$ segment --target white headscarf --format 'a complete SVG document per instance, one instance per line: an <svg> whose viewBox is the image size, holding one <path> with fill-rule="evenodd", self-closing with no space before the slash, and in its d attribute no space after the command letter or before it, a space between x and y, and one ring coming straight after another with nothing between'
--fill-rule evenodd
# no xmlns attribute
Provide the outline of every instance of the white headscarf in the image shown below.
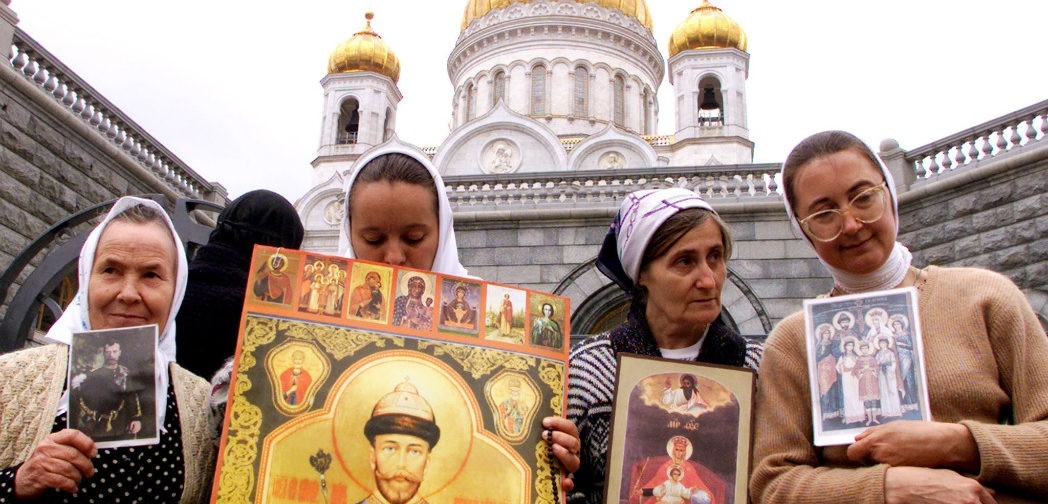
<svg viewBox="0 0 1048 504"><path fill-rule="evenodd" d="M372 160L384 154L397 153L411 157L423 165L434 180L438 202L439 241L431 270L438 273L460 276L468 276L468 272L459 261L457 246L453 224L453 217L450 204L442 178L427 156L418 150L399 143L395 139L370 151L358 160L344 186L345 202L343 209L343 217L339 237L339 254L344 257L356 258L350 239L350 221L348 213L350 191L360 171Z"/></svg>
<svg viewBox="0 0 1048 504"><path fill-rule="evenodd" d="M185 294L188 272L188 263L183 246L173 225L165 210L155 201L134 197L122 197L113 206L102 222L91 231L81 250L78 266L78 275L79 287L74 299L47 333L46 339L68 345L72 345L72 334L94 329L90 326L88 298L88 289L97 246L103 230L115 217L136 206L146 206L159 212L174 239L176 252L177 272L175 287L169 313L163 332L159 336L159 349L155 365L156 385L156 398L159 414L158 418L162 431L165 419L167 392L169 381L169 363L174 362L176 358L176 336L175 319ZM57 414L68 412L69 397L68 389L60 399Z"/></svg>
<svg viewBox="0 0 1048 504"><path fill-rule="evenodd" d="M695 192L681 188L642 190L628 194L623 201L598 256L597 267L629 293L634 289L640 272L642 257L653 235L668 218L685 209L696 208L704 209L716 214L712 206ZM614 242L614 254L610 249Z"/></svg>
<svg viewBox="0 0 1048 504"><path fill-rule="evenodd" d="M849 293L891 289L899 285L906 276L912 261L912 253L903 245L896 241L886 261L874 271L866 274L858 274L839 269L830 265L820 257L817 258L830 273L836 283L844 292ZM881 171L889 191L895 223L895 235L898 236L899 226L898 197L892 175L883 162L869 146L863 142L863 146L872 159L876 160L876 166ZM786 211L795 232L806 239L814 246L814 242L803 230L792 208L792 204L784 197L784 203ZM784 180L785 163L781 172L781 179Z"/></svg>

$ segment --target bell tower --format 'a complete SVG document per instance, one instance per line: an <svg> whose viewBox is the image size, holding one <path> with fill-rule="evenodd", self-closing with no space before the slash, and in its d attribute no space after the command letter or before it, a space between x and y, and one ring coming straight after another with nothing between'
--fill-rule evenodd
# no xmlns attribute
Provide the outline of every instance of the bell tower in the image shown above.
<svg viewBox="0 0 1048 504"><path fill-rule="evenodd" d="M673 32L669 42L669 78L674 90L676 113L675 139L683 150L695 151L694 145L702 143L707 153L692 152L689 158L702 160L704 164L743 164L752 162L753 143L749 139L746 109L746 82L748 75L747 37L740 25L707 0L703 1Z"/></svg>
<svg viewBox="0 0 1048 504"><path fill-rule="evenodd" d="M395 131L397 105L403 97L397 85L401 65L393 51L370 26L375 14L368 12L365 16L367 25L337 47L329 57L328 74L320 81L324 91L324 108L319 150L313 163L315 183L326 180L339 165L351 166L353 160L370 148L391 138Z"/></svg>

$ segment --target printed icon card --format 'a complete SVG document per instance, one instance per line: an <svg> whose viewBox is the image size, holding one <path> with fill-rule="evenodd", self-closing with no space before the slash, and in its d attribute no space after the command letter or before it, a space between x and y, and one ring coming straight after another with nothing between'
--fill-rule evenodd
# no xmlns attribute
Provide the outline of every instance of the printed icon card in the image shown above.
<svg viewBox="0 0 1048 504"><path fill-rule="evenodd" d="M157 361L158 329L155 324L135 327L88 331L73 333L68 377L69 389L68 427L85 432L101 448L138 446L159 443L159 434L157 397L168 392L158 389L156 366Z"/></svg>
<svg viewBox="0 0 1048 504"><path fill-rule="evenodd" d="M849 444L854 442L855 435L873 426L897 420L931 420L929 407L916 290L907 288L808 300L804 304L807 356L811 391L814 444L818 446Z"/></svg>

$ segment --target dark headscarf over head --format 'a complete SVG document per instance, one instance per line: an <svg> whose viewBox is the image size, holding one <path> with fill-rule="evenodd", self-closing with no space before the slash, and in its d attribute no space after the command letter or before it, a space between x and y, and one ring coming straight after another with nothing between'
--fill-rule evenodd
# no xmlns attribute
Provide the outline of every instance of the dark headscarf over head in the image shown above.
<svg viewBox="0 0 1048 504"><path fill-rule="evenodd" d="M292 204L279 194L266 190L256 190L244 194L232 202L220 213L215 230L211 233L209 243L199 249L190 264L185 299L177 316L178 334L177 362L190 371L209 379L235 351L253 248L255 244L297 249L303 240L303 226Z"/></svg>
<svg viewBox="0 0 1048 504"><path fill-rule="evenodd" d="M219 215L216 227L210 235L209 243L223 243L231 246L243 255L250 257L254 244L296 249L300 247L304 234L304 229L300 219L292 204L279 194L266 190L256 190L244 194L229 204Z"/></svg>

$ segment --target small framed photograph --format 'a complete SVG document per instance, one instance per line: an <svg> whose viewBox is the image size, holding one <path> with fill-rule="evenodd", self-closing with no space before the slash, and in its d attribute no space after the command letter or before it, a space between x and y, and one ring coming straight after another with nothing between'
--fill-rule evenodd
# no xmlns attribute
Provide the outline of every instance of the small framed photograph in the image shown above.
<svg viewBox="0 0 1048 504"><path fill-rule="evenodd" d="M604 502L610 504L700 503L743 504L747 502L748 475L750 467L755 373L749 369L684 361L670 360L620 353L608 457Z"/></svg>
<svg viewBox="0 0 1048 504"><path fill-rule="evenodd" d="M157 325L73 333L68 380L70 392L68 416L68 428L79 430L90 437L99 448L138 446L159 443L159 431L156 395L167 392L158 390L155 370L158 341Z"/></svg>
<svg viewBox="0 0 1048 504"><path fill-rule="evenodd" d="M811 391L814 444L819 447L854 443L855 435L873 426L897 420L931 420L918 312L916 290L911 287L883 291L810 300L804 302L808 364Z"/></svg>

